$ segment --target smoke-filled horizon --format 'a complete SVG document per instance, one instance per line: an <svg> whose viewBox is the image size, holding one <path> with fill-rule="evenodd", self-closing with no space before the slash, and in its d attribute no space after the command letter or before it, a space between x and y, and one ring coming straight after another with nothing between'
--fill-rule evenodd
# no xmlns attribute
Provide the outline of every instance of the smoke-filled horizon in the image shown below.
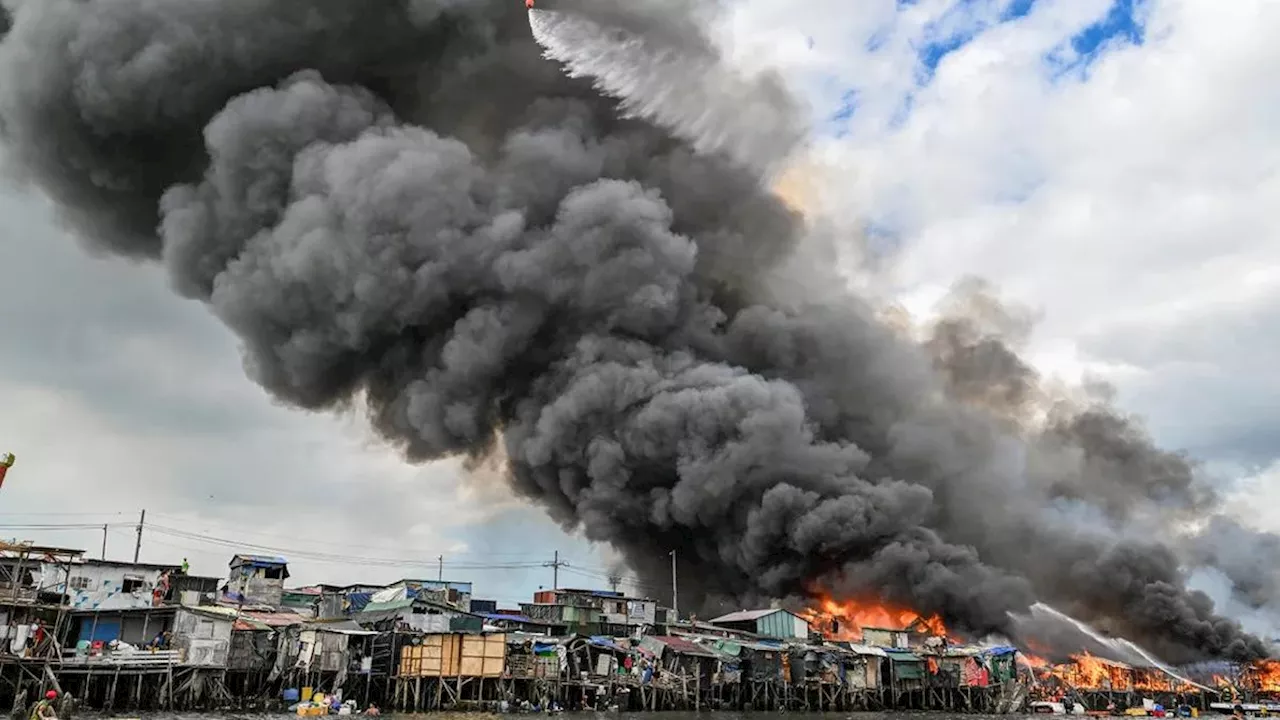
<svg viewBox="0 0 1280 720"><path fill-rule="evenodd" d="M904 336L808 258L802 219L730 151L770 146L736 126L729 138L703 143L701 118L725 117L740 94L625 99L659 111L622 119L619 104L540 57L521 3L505 0L112 0L5 0L13 21L0 47L0 122L13 172L52 197L67 225L94 251L162 264L178 294L203 302L242 341L246 373L278 399L308 411L342 409L363 396L374 428L412 462L506 450L512 487L575 533L616 548L645 579L665 579L669 549L680 553L681 607L803 595L817 587L911 606L973 633L1013 632L1010 616L1041 600L1174 660L1264 657L1267 647L1186 585L1187 566L1217 567L1260 609L1275 585L1241 576L1254 566L1231 559L1232 543L1193 542L1166 529L1218 507L1188 458L1157 448L1139 426L1101 401L1056 401L1012 348L1021 321L980 284L962 283L923 347ZM693 56L718 76L732 75L685 14L710 12L713 3L566 1L556 4ZM653 77L607 87L648 93L664 84Z"/></svg>

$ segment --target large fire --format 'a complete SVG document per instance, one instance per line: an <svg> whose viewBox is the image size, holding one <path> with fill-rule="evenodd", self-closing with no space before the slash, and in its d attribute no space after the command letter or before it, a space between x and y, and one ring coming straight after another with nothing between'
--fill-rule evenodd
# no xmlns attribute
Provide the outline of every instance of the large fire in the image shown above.
<svg viewBox="0 0 1280 720"><path fill-rule="evenodd" d="M1263 660L1253 664L1247 672L1245 680L1249 685L1261 692L1280 693L1280 661L1272 660Z"/></svg>
<svg viewBox="0 0 1280 720"><path fill-rule="evenodd" d="M1071 656L1072 663L1055 667L1052 673L1072 687L1118 691L1127 691L1133 688L1131 667L1096 657L1086 652Z"/></svg>
<svg viewBox="0 0 1280 720"><path fill-rule="evenodd" d="M1042 679L1055 678L1061 683L1074 688L1103 691L1190 694L1199 692L1201 688L1184 682L1156 668L1135 667L1082 652L1070 656L1070 663L1057 664L1046 658L1053 655L1049 649L1030 644L1018 653L1019 660L1034 676ZM832 640L866 643L865 630L883 630L906 631L914 635L954 639L940 617L923 615L912 610L877 601L839 601L821 593L816 603L800 613L813 630ZM1235 697L1238 690L1280 695L1280 660L1262 660L1242 668L1238 678L1219 676L1203 680Z"/></svg>
<svg viewBox="0 0 1280 720"><path fill-rule="evenodd" d="M811 627L834 640L862 642L864 628L913 631L926 635L946 637L949 632L939 616L924 616L914 611L879 602L849 601L838 601L825 596L814 606L800 613Z"/></svg>

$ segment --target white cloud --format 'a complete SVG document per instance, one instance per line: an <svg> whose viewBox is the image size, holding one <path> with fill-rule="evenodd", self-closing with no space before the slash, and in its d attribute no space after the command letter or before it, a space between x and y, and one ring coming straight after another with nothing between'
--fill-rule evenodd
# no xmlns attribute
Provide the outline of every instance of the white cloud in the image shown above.
<svg viewBox="0 0 1280 720"><path fill-rule="evenodd" d="M1258 462L1276 456L1280 434L1280 384L1269 369L1280 363L1280 343L1275 342L1280 261L1280 217L1269 209L1280 188L1280 94L1267 72L1280 62L1280 48L1271 40L1280 25L1280 5L1266 0L1208 3L1191 0L1152 0L1138 5L1146 34L1141 46L1113 39L1082 69L1058 77L1046 55L1071 55L1069 38L1107 16L1111 0L1038 0L1024 18L993 24L1006 2L922 2L897 15L890 0L852 8L823 1L798 6L781 0L745 0L733 21L757 56L774 44L800 86L827 93L819 106L835 110L841 88L858 88L857 109L843 136L823 142L817 150L827 165L825 207L900 235L902 251L879 277L880 291L920 311L965 273L985 276L1012 298L1039 310L1043 317L1029 352L1042 369L1059 376L1101 375L1118 385L1121 405L1147 415L1158 438L1202 454ZM942 58L932 79L924 82L917 51L936 38L939 20L974 39ZM797 35L814 37L813 52L796 62L794 46L778 39Z"/></svg>

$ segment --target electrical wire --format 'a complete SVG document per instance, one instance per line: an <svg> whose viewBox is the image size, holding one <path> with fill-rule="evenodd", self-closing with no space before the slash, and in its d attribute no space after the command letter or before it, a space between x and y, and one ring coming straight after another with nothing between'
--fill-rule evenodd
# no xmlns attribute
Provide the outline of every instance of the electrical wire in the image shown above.
<svg viewBox="0 0 1280 720"><path fill-rule="evenodd" d="M153 524L146 524L144 530L191 541L234 549L273 553L305 559L351 564L373 565L383 567L436 567L442 565L454 570L501 569L522 569L544 567L542 562L474 563L441 561L439 557L427 559L419 558L375 557L319 552L281 546L258 544L190 532Z"/></svg>

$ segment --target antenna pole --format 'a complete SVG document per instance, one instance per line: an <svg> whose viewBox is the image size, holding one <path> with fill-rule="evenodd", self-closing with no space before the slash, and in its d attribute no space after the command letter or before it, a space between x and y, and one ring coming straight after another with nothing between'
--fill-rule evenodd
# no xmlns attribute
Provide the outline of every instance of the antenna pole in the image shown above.
<svg viewBox="0 0 1280 720"><path fill-rule="evenodd" d="M140 516L140 519L136 529L137 535L135 547L134 559L133 560L135 564L139 561L140 550L145 519L146 510L142 509Z"/></svg>
<svg viewBox="0 0 1280 720"><path fill-rule="evenodd" d="M679 620L678 603L677 572L677 559L676 550L670 551L671 561L672 585L672 609L677 621Z"/></svg>

